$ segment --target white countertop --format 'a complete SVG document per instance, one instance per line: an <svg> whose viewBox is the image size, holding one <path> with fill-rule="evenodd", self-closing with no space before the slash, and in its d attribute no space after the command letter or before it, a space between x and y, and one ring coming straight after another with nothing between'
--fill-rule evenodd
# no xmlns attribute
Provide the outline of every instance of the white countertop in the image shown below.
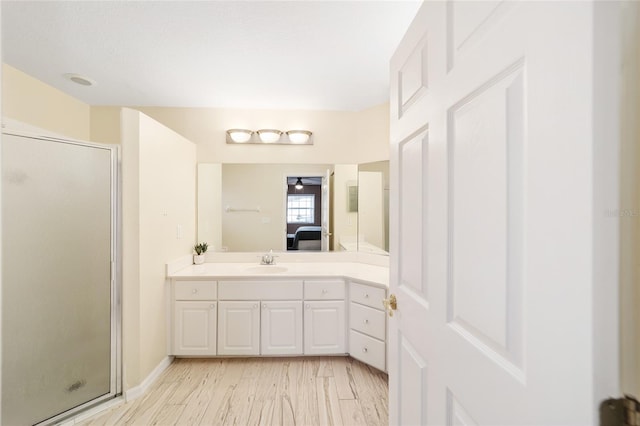
<svg viewBox="0 0 640 426"><path fill-rule="evenodd" d="M279 262L275 265L261 265L257 263L247 263L233 262L231 263L207 263L200 265L191 265L169 274L169 278L211 278L215 279L258 278L284 277L291 278L302 278L311 277L316 278L341 277L348 278L388 287L389 283L389 267L353 262Z"/></svg>

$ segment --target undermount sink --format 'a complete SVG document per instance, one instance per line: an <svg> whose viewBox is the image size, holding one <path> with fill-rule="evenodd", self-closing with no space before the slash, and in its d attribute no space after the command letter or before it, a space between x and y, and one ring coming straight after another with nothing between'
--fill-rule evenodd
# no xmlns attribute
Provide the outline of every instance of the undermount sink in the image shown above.
<svg viewBox="0 0 640 426"><path fill-rule="evenodd" d="M285 272L289 269L286 267L271 265L261 265L259 266L255 266L247 268L247 272L254 273L280 273Z"/></svg>

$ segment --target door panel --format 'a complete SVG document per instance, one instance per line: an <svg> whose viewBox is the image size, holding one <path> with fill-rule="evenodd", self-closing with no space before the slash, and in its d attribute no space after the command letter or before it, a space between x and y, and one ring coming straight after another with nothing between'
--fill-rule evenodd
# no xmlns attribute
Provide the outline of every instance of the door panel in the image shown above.
<svg viewBox="0 0 640 426"><path fill-rule="evenodd" d="M410 291L426 303L426 283L423 279L423 270L427 265L428 258L426 255L427 251L423 245L427 240L424 231L427 227L428 220L422 208L427 199L426 188L429 181L427 175L428 135L426 131L398 144L399 156L398 160L400 172L399 181L400 185L399 222L402 253L400 257L400 286L407 291ZM423 256L419 262L413 255Z"/></svg>
<svg viewBox="0 0 640 426"><path fill-rule="evenodd" d="M604 283L593 271L615 271L617 247L610 240L608 256L593 256L604 249L593 241L605 228L594 205L594 189L616 191L615 183L606 188L598 182L604 172L611 183L618 170L604 159L593 155L596 142L604 152L605 141L596 141L593 131L601 114L616 108L615 96L595 101L593 63L606 67L614 77L619 64L595 61L594 39L598 25L598 37L613 33L610 46L615 50L616 4L587 2L425 1L391 61L391 224L390 292L397 295L397 311L389 321L390 424L597 424L597 395L616 387L616 375L599 376L600 369L612 370L591 356L596 341L612 341L594 323L595 313L614 322L617 314L610 300L591 299L593 290L602 296ZM599 358L616 363L615 347ZM615 132L605 142L615 152ZM597 83L615 89L615 80Z"/></svg>
<svg viewBox="0 0 640 426"><path fill-rule="evenodd" d="M346 353L345 346L346 323L345 322L345 301L306 301L304 312L304 353L308 355L311 354L339 354Z"/></svg>
<svg viewBox="0 0 640 426"><path fill-rule="evenodd" d="M261 354L265 355L288 354L293 355L302 354L302 301L287 301L285 302L262 302L261 327Z"/></svg>
<svg viewBox="0 0 640 426"><path fill-rule="evenodd" d="M447 413L448 425L474 426L479 424L472 418L461 404L456 400L451 391L447 388L447 397L446 401L447 405Z"/></svg>
<svg viewBox="0 0 640 426"><path fill-rule="evenodd" d="M258 355L260 351L260 302L256 301L220 301L218 304L219 315L218 320L219 325L218 330L218 355Z"/></svg>
<svg viewBox="0 0 640 426"><path fill-rule="evenodd" d="M398 72L398 116L401 117L403 113L411 107L426 91L428 82L427 73L427 37L425 36L416 46L407 57L404 63Z"/></svg>
<svg viewBox="0 0 640 426"><path fill-rule="evenodd" d="M216 301L176 301L174 311L174 355L216 355L217 316L216 305Z"/></svg>
<svg viewBox="0 0 640 426"><path fill-rule="evenodd" d="M409 425L417 425L426 424L428 406L424 403L427 399L427 367L426 362L409 340L405 338L401 333L398 337L398 379L402 384L402 394L399 398L398 424Z"/></svg>
<svg viewBox="0 0 640 426"><path fill-rule="evenodd" d="M481 86L448 110L449 130L448 134L449 206L449 237L448 322L456 330L464 329L464 334L474 344L479 344L521 366L522 342L521 318L523 225L523 128L524 123L523 62L518 62Z"/></svg>
<svg viewBox="0 0 640 426"><path fill-rule="evenodd" d="M495 21L499 20L507 13L513 2L502 0L497 1L458 2L452 1L447 2L446 18L447 22L447 69L450 70L455 66L457 60L476 45L482 38L484 32L489 30L495 25Z"/></svg>

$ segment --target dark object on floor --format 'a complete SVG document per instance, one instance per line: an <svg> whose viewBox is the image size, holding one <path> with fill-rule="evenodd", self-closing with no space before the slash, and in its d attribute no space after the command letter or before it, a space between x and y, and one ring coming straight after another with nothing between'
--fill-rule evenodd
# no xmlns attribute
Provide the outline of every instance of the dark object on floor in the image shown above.
<svg viewBox="0 0 640 426"><path fill-rule="evenodd" d="M625 396L625 398L613 399L608 399L602 402L600 406L600 426L640 426L640 402L636 399L630 396Z"/></svg>

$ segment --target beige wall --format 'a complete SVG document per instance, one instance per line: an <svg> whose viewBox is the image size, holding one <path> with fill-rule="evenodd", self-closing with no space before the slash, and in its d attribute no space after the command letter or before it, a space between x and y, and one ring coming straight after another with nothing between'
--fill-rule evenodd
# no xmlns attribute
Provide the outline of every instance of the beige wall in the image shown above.
<svg viewBox="0 0 640 426"><path fill-rule="evenodd" d="M358 166L355 164L336 164L334 168L334 187L333 185L334 195L333 216L334 222L333 226L334 232L334 248L336 251L341 250L340 245L341 241L348 242L353 241L357 241L358 221L358 212L348 212L348 185L357 185L358 175Z"/></svg>
<svg viewBox="0 0 640 426"><path fill-rule="evenodd" d="M2 90L3 116L74 139L90 140L90 106L8 65L2 63Z"/></svg>
<svg viewBox="0 0 640 426"><path fill-rule="evenodd" d="M222 165L219 163L200 163L197 168L198 172L197 183L197 241L208 243L208 250L213 251L220 251L222 246L222 217L223 213L222 206Z"/></svg>
<svg viewBox="0 0 640 426"><path fill-rule="evenodd" d="M100 143L111 144L121 144L121 108L115 107L91 106L90 109L90 136L92 141Z"/></svg>
<svg viewBox="0 0 640 426"><path fill-rule="evenodd" d="M355 163L361 163L374 162L384 160L389 160L390 148L389 136L390 134L390 116L389 103L386 103L355 113L356 136L358 153Z"/></svg>
<svg viewBox="0 0 640 426"><path fill-rule="evenodd" d="M286 176L324 176L327 169L333 169L333 165L327 164L306 165L252 164L222 164L222 245L230 251L252 251L285 250L285 180ZM224 212L226 206L235 209L251 209L260 207L260 213L252 212Z"/></svg>
<svg viewBox="0 0 640 426"><path fill-rule="evenodd" d="M359 172L377 172L381 173L382 179L382 219L383 223L382 234L382 245L377 246L388 252L389 250L389 211L390 173L390 161L377 161L375 162L365 163L358 166ZM360 235L359 238L362 239L362 237L367 235Z"/></svg>
<svg viewBox="0 0 640 426"><path fill-rule="evenodd" d="M122 110L123 179L123 230L124 344L125 390L139 384L167 355L167 304L169 287L165 274L165 263L191 252L195 242L196 204L196 149L193 143L141 113L128 109Z"/></svg>
<svg viewBox="0 0 640 426"><path fill-rule="evenodd" d="M342 111L262 110L203 108L139 107L135 108L167 126L197 144L199 163L270 163L279 164L312 163L316 164L359 163L389 159L389 107L387 103L358 112ZM262 128L274 128L285 130L302 128L313 131L314 146L252 145L226 145L226 129L237 127L255 130ZM91 107L91 128L93 140L106 143L118 143L117 127L118 127L118 107Z"/></svg>
<svg viewBox="0 0 640 426"><path fill-rule="evenodd" d="M385 245L384 204L384 182L382 172L374 171L364 171L360 170L358 174L358 242L367 243L375 246L384 249Z"/></svg>
<svg viewBox="0 0 640 426"><path fill-rule="evenodd" d="M132 110L122 109L122 161L121 165L123 186L122 191L122 254L123 262L122 266L123 332L123 367L124 371L123 386L126 390L138 385L143 378L140 373L140 286L139 282L140 270L139 242L140 238L139 205L139 158L140 132L139 113Z"/></svg>
<svg viewBox="0 0 640 426"><path fill-rule="evenodd" d="M112 107L90 106L77 99L30 76L15 68L3 63L2 68L2 101L4 105L2 116L30 126L36 128L47 130L54 134L70 138L109 144L120 144L120 107Z"/></svg>
<svg viewBox="0 0 640 426"><path fill-rule="evenodd" d="M640 119L640 84L638 80L640 73L640 5L634 2L624 3L622 90L622 102L621 109L622 117L621 172L620 223L621 265L620 272L621 286L620 291L621 323L621 380L622 392L640 398L640 392Z"/></svg>

